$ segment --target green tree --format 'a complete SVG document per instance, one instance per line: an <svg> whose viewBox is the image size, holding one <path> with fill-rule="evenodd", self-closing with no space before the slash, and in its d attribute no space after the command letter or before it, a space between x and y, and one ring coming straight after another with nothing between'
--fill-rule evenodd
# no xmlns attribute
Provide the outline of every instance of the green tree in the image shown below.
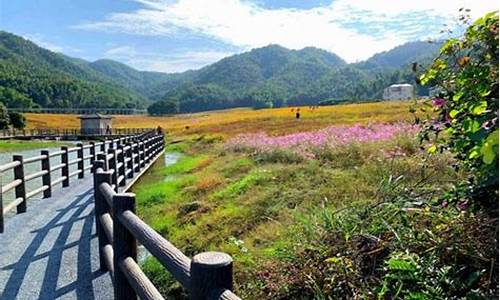
<svg viewBox="0 0 500 300"><path fill-rule="evenodd" d="M4 104L0 102L0 129L7 129L10 123L9 115L7 109Z"/></svg>
<svg viewBox="0 0 500 300"><path fill-rule="evenodd" d="M19 129L24 129L26 126L26 119L23 114L22 114L18 112L9 112L9 115L10 123L14 128Z"/></svg>
<svg viewBox="0 0 500 300"><path fill-rule="evenodd" d="M179 104L177 100L173 99L164 99L166 100L161 100L156 102L152 104L148 107L148 113L151 115L168 115L175 114L179 112Z"/></svg>
<svg viewBox="0 0 500 300"><path fill-rule="evenodd" d="M457 39L451 39L445 43L441 49L440 54L434 61L430 69L420 77L421 83L429 85L440 91L438 97L432 100L432 109L437 113L437 117L425 122L422 136L423 140L430 140L434 143L427 151L432 152L450 150L461 161L464 168L474 175L456 189L461 197L466 196L484 203L498 201L498 154L499 132L498 128L499 70L498 12L491 12L474 22L466 31L463 38Z"/></svg>

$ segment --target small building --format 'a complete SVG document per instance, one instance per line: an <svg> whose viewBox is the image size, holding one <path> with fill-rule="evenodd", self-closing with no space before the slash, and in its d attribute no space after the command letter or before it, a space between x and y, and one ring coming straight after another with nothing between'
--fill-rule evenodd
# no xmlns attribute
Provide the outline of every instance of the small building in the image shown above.
<svg viewBox="0 0 500 300"><path fill-rule="evenodd" d="M383 99L386 100L407 100L414 99L415 97L415 90L413 85L404 83L406 84L394 84L384 89L383 95Z"/></svg>
<svg viewBox="0 0 500 300"><path fill-rule="evenodd" d="M112 116L103 115L97 113L93 114L84 115L80 116L81 124L81 133L89 135L100 135L111 134Z"/></svg>

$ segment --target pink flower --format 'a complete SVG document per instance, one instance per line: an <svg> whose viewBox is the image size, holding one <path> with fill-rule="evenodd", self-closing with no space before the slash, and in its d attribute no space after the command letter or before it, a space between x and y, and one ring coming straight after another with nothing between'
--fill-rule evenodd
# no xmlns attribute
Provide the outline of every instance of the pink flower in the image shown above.
<svg viewBox="0 0 500 300"><path fill-rule="evenodd" d="M443 107L446 101L444 100L446 99L440 98L436 98L434 99L433 100L433 104L435 107L439 107L439 108Z"/></svg>
<svg viewBox="0 0 500 300"><path fill-rule="evenodd" d="M280 136L269 136L265 133L247 134L241 134L229 140L226 144L226 148L235 151L248 151L256 154L261 153L270 153L279 150L288 150L305 159L313 159L316 157L315 153L322 150L352 143L357 143L381 141L388 140L393 138L400 134L415 134L418 130L417 126L401 123L397 124L372 124L364 126L358 124L350 127L344 126L331 126L316 131L308 132L301 132ZM396 156L404 156L404 153L399 149L390 154Z"/></svg>

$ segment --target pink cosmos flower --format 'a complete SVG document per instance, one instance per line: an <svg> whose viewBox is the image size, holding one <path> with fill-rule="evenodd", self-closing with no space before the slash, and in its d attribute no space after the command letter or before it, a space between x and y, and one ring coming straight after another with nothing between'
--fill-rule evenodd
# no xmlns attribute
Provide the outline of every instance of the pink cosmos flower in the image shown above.
<svg viewBox="0 0 500 300"><path fill-rule="evenodd" d="M436 98L434 99L433 100L433 104L435 107L439 107L439 108L444 106L445 102L446 102L445 99L441 98Z"/></svg>
<svg viewBox="0 0 500 300"><path fill-rule="evenodd" d="M235 151L249 151L255 154L262 153L270 153L274 151L284 150L288 150L305 159L314 159L318 151L352 143L358 143L390 140L400 134L415 134L418 130L418 126L402 123L397 124L372 124L365 126L358 124L351 126L331 126L316 131L308 132L301 132L280 136L270 136L265 133L243 134L237 136L229 140L225 145L227 149ZM401 151L397 151L391 154L397 156L401 156Z"/></svg>

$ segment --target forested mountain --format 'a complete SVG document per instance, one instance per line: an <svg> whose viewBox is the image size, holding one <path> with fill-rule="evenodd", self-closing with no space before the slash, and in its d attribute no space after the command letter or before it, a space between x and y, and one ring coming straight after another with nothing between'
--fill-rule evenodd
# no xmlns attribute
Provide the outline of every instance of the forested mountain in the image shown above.
<svg viewBox="0 0 500 300"><path fill-rule="evenodd" d="M10 107L23 106L62 107L140 107L146 104L146 98L129 89L124 88L106 76L89 67L85 61L75 59L44 49L25 39L6 32L0 31L0 100Z"/></svg>
<svg viewBox="0 0 500 300"><path fill-rule="evenodd" d="M422 63L429 62L437 53L441 43L414 42L405 44L388 51L377 54L364 62L349 64L333 53L312 47L296 50L292 50L276 45L271 45L228 57L198 70L173 74L139 71L119 62L108 60L100 60L93 62L72 58L43 49L24 39L5 32L0 32L0 101L6 102L7 106L37 104L41 106L58 107L104 106L133 107L144 105L147 100L155 101L164 99L178 103L181 113L242 106L264 107L288 105L312 105L326 99L335 102L379 99L385 87L391 84L403 82L415 82L410 67L414 61ZM419 88L418 93L425 94L426 90Z"/></svg>
<svg viewBox="0 0 500 300"><path fill-rule="evenodd" d="M376 54L367 60L358 64L357 67L368 70L373 69L399 69L410 64L415 61L420 62L425 62L431 57L437 54L443 42L431 42L417 41L415 42L407 43L396 47L390 50Z"/></svg>

